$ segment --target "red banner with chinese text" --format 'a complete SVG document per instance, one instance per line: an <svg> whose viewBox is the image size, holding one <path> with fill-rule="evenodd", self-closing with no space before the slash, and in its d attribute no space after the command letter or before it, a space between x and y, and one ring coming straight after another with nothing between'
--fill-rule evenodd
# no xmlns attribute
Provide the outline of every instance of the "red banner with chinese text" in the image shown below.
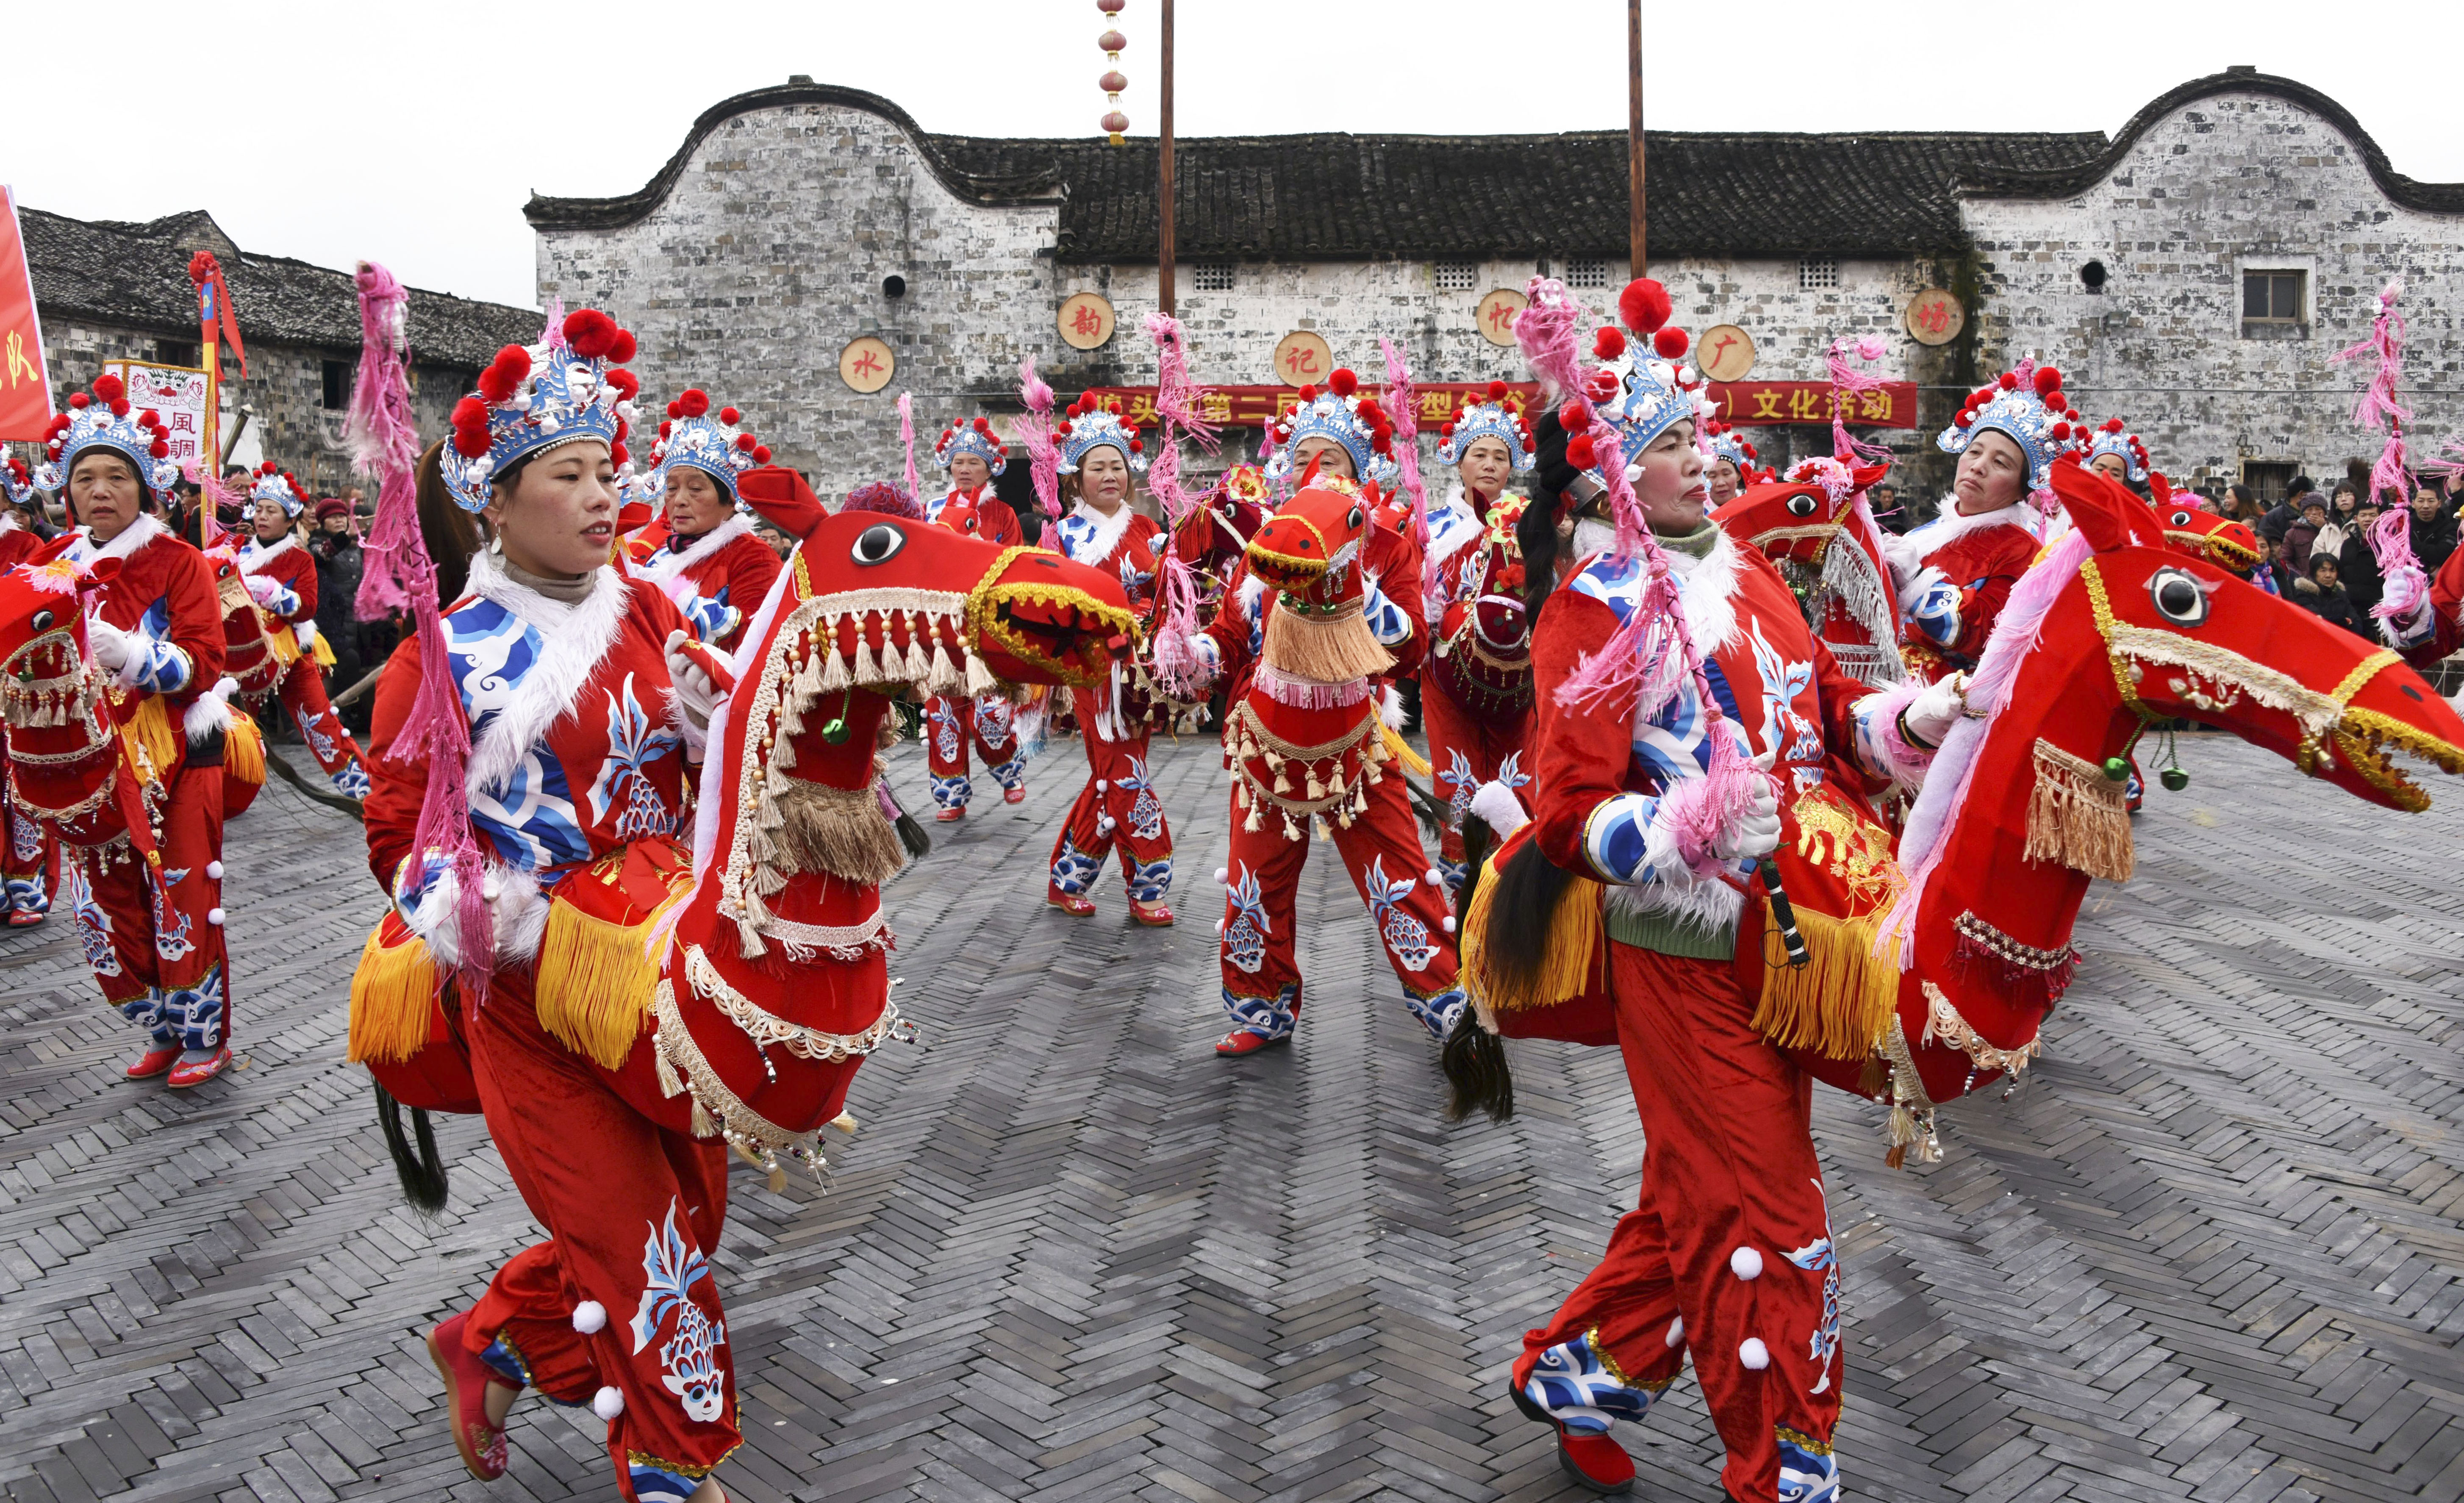
<svg viewBox="0 0 2464 1503"><path fill-rule="evenodd" d="M38 441L45 435L54 415L38 314L19 227L13 190L0 186L0 440Z"/></svg>
<svg viewBox="0 0 2464 1503"><path fill-rule="evenodd" d="M1740 426L1829 425L1832 420L1832 387L1826 382L1749 381L1711 384L1707 389L1722 420ZM1917 387L1911 382L1889 382L1875 389L1850 394L1852 409L1845 418L1850 425L1905 429L1917 427Z"/></svg>
<svg viewBox="0 0 2464 1503"><path fill-rule="evenodd" d="M1290 410L1298 405L1298 387L1267 386L1230 386L1200 388L1199 415L1221 427L1263 428L1270 418ZM1487 401L1487 382L1416 385L1417 421L1422 432L1431 433L1464 409ZM1119 399L1123 417L1140 428L1153 428L1159 421L1155 408L1155 387L1102 387L1087 388L1100 400ZM1510 384L1504 404L1519 413L1539 398L1537 384Z"/></svg>

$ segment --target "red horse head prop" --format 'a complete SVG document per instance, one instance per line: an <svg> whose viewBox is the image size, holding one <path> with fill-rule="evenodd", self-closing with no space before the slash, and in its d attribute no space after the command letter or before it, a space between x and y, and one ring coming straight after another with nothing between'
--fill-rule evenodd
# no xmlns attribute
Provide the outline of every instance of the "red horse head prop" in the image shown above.
<svg viewBox="0 0 2464 1503"><path fill-rule="evenodd" d="M2167 543L2177 551L2216 564L2244 579L2263 561L2264 553L2255 533L2246 524L2185 502L2170 490L2161 474L2150 476L2152 497L2151 508L2160 520Z"/></svg>

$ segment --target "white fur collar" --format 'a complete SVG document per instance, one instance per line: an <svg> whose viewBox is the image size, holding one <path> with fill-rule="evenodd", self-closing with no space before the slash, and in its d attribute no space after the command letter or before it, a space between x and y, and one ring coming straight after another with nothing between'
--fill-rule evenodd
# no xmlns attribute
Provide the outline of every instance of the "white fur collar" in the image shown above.
<svg viewBox="0 0 2464 1503"><path fill-rule="evenodd" d="M484 550L473 556L468 584L470 593L503 607L537 630L540 640L537 663L511 689L511 698L475 740L467 769L471 787L495 794L519 764L575 707L582 689L617 636L628 603L627 583L610 564L596 570L593 592L576 606L551 600L512 580L494 554Z"/></svg>
<svg viewBox="0 0 2464 1503"><path fill-rule="evenodd" d="M1468 501L1464 488L1459 482L1453 489L1445 504L1430 515L1429 557L1439 559L1452 552L1464 538L1477 535L1484 530L1481 517Z"/></svg>
<svg viewBox="0 0 2464 1503"><path fill-rule="evenodd" d="M264 546L253 537L237 556L243 573L259 573L272 560L297 546L296 536L286 533L279 542L270 546Z"/></svg>
<svg viewBox="0 0 2464 1503"><path fill-rule="evenodd" d="M1970 515L1958 512L1956 496L1944 497L1938 518L1903 535L1894 536L1884 532L1880 541L1896 578L1895 583L1902 589L1923 569L1925 558L1967 535L1988 527L2010 525L2029 530L2034 509L2023 502L1988 513Z"/></svg>
<svg viewBox="0 0 2464 1503"><path fill-rule="evenodd" d="M78 528L77 541L69 551L68 557L75 563L90 564L108 559L124 561L155 538L168 535L168 529L151 514L141 513L116 537L107 544L97 545L92 540L89 528Z"/></svg>
<svg viewBox="0 0 2464 1503"><path fill-rule="evenodd" d="M1136 515L1133 508L1126 500L1109 519L1083 500L1075 504L1068 519L1081 520L1094 531L1089 542L1074 547L1066 545L1064 550L1075 562L1091 566L1101 565L1111 558ZM1055 529L1059 536L1067 541L1067 531Z"/></svg>
<svg viewBox="0 0 2464 1503"><path fill-rule="evenodd" d="M1734 606L1735 587L1743 565L1742 554L1724 530L1718 534L1708 554L1702 560L1674 549L1661 549L1680 586L1681 600L1691 634L1699 652L1710 653L1725 650L1738 640L1740 630ZM1585 518L1577 521L1573 540L1577 556L1586 563L1615 546L1615 528L1607 523Z"/></svg>
<svg viewBox="0 0 2464 1503"><path fill-rule="evenodd" d="M714 555L738 538L751 535L752 519L740 511L677 551L674 546L686 540L672 534L659 551L638 569L640 574L663 585Z"/></svg>

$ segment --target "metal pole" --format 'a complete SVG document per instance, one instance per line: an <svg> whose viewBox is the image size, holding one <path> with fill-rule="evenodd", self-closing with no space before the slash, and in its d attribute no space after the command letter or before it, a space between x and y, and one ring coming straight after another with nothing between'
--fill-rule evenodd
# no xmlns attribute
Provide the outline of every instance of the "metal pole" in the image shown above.
<svg viewBox="0 0 2464 1503"><path fill-rule="evenodd" d="M1175 314L1177 286L1175 232L1176 202L1174 138L1174 0L1161 0L1161 72L1160 109L1158 308L1167 316Z"/></svg>
<svg viewBox="0 0 2464 1503"><path fill-rule="evenodd" d="M1630 276L1639 278L1644 276L1646 263L1645 145L1643 117L1642 52L1640 0L1628 0L1630 112L1629 127L1630 208Z"/></svg>

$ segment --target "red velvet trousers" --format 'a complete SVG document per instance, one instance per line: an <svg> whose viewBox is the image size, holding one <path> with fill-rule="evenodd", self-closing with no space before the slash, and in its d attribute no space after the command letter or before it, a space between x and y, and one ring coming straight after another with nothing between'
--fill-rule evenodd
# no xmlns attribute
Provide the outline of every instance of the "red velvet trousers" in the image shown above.
<svg viewBox="0 0 2464 1503"><path fill-rule="evenodd" d="M299 728L303 740L335 789L348 797L364 799L369 791L362 751L329 700L317 662L305 652L284 672L275 693Z"/></svg>
<svg viewBox="0 0 2464 1503"><path fill-rule="evenodd" d="M726 1203L727 1149L719 1139L702 1140L660 1127L623 1099L611 1075L547 1034L537 1021L528 977L501 971L470 1029L473 1072L489 1131L527 1205L551 1239L524 1249L501 1268L466 1322L465 1340L501 1368L509 1353L528 1382L558 1402L587 1404L607 1386L622 1396L622 1409L607 1425L607 1444L626 1497L639 1503L681 1497L738 1445L737 1379L709 1256L717 1244ZM587 1300L601 1307L595 1331L577 1330L577 1311Z"/></svg>
<svg viewBox="0 0 2464 1503"><path fill-rule="evenodd" d="M1513 1378L1523 1384L1552 1349L1586 1340L1601 1370L1587 1381L1653 1395L1676 1378L1688 1351L1727 1457L1722 1479L1732 1498L1767 1503L1778 1496L1823 1497L1824 1468L1837 1487L1830 1450L1843 1375L1837 1330L1838 1271L1810 1126L1812 1081L1749 1026L1754 1005L1727 962L1677 958L1613 943L1611 984L1620 1048L1646 1138L1639 1206L1617 1222L1605 1255L1544 1330L1529 1332ZM1783 1469L1796 1492L1782 1493ZM1598 1408L1619 1411L1615 1394Z"/></svg>
<svg viewBox="0 0 2464 1503"><path fill-rule="evenodd" d="M1072 703L1089 764L1089 779L1069 810L1052 854L1049 881L1055 890L1077 896L1090 893L1107 857L1117 846L1129 896L1139 903L1159 903L1168 895L1173 873L1171 833L1158 795L1151 785L1147 762L1149 730L1139 723L1116 740L1099 730L1094 696L1084 689L1072 689Z"/></svg>
<svg viewBox="0 0 2464 1503"><path fill-rule="evenodd" d="M126 843L107 849L66 847L62 854L83 953L108 1004L147 1030L154 1044L208 1050L230 1041L231 1003L224 930L221 923L223 769L218 740L208 747L187 746L184 763L172 774L163 808L159 872L153 869Z"/></svg>
<svg viewBox="0 0 2464 1503"><path fill-rule="evenodd" d="M1482 717L1457 703L1430 674L1422 674L1421 709L1436 791L1447 802L1447 819L1440 843L1452 886L1460 888L1465 855L1461 827L1473 793L1485 783L1498 778L1507 759L1525 750L1532 719L1529 708L1504 719ZM1529 767L1518 764L1517 777L1528 777Z"/></svg>

